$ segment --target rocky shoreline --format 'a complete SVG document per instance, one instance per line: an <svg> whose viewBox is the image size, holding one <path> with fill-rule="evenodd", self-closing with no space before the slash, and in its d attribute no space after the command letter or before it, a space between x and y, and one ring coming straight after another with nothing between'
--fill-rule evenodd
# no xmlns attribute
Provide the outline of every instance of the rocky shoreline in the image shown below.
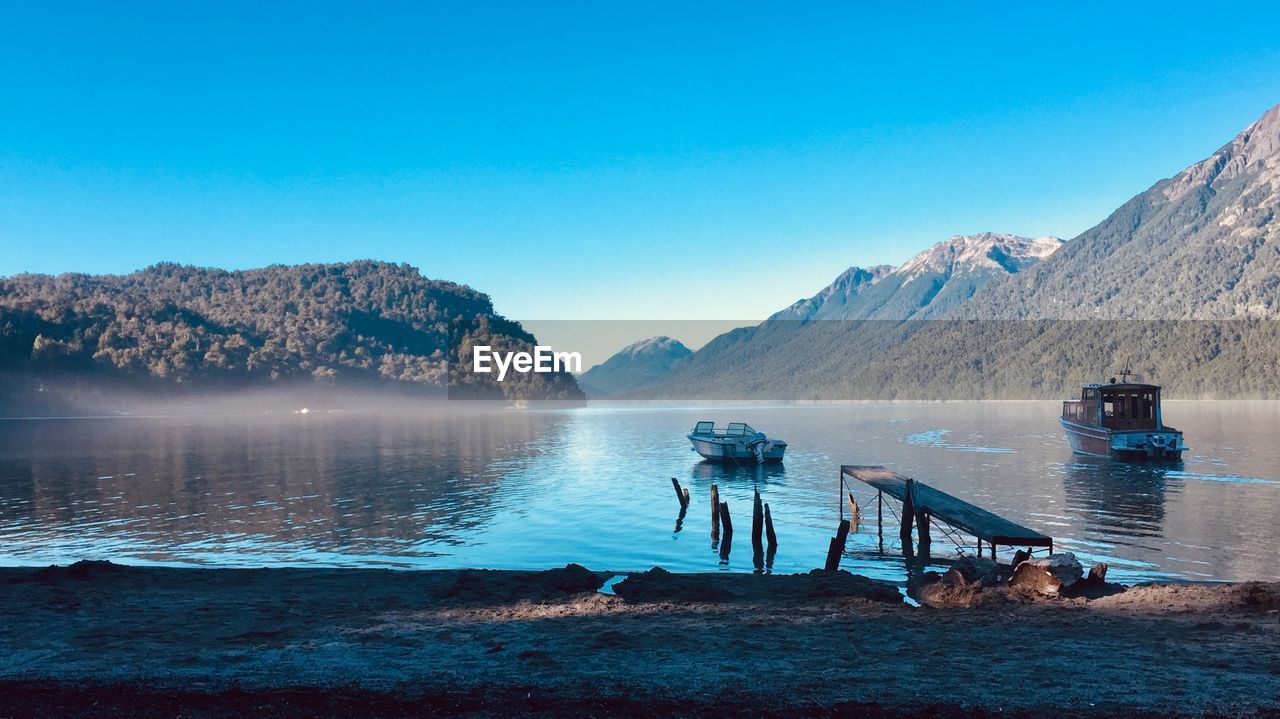
<svg viewBox="0 0 1280 719"><path fill-rule="evenodd" d="M907 606L898 588L844 572L793 575L673 574L657 569L610 583L614 595L597 591L609 575L574 566L542 572L283 569L248 570L144 568L84 562L67 568L0 568L0 716L184 716L361 714L367 716L834 716L1280 716L1280 584L1106 586L1054 596L952 576L928 582L940 600ZM962 601L944 601L958 587Z"/></svg>

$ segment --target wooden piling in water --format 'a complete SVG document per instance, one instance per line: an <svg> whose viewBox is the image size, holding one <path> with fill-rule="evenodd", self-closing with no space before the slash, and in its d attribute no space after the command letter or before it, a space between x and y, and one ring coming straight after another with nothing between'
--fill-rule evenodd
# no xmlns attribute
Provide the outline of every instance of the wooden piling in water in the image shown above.
<svg viewBox="0 0 1280 719"><path fill-rule="evenodd" d="M846 519L840 522L836 536L831 539L824 569L827 571L836 571L839 567L840 560L845 548L850 528L850 521Z"/></svg>
<svg viewBox="0 0 1280 719"><path fill-rule="evenodd" d="M727 502L720 502L718 511L720 523L723 529L723 533L726 539L731 536L733 531L731 519Z"/></svg>
<svg viewBox="0 0 1280 719"><path fill-rule="evenodd" d="M714 539L718 538L720 533L719 506L719 501L718 486L713 483L710 487L711 517L711 537Z"/></svg>
<svg viewBox="0 0 1280 719"><path fill-rule="evenodd" d="M753 551L758 554L763 552L762 534L764 517L762 501L758 491L755 491L753 501L751 537Z"/></svg>
<svg viewBox="0 0 1280 719"><path fill-rule="evenodd" d="M763 506L765 532L770 551L775 551L777 546L777 539L775 534L769 505L766 502Z"/></svg>
<svg viewBox="0 0 1280 719"><path fill-rule="evenodd" d="M676 495L681 507L683 508L687 507L689 500L689 495L687 491L682 488L677 478L673 477L671 479Z"/></svg>
<svg viewBox="0 0 1280 719"><path fill-rule="evenodd" d="M850 511L850 519L853 527L855 528L861 525L861 510L852 492L847 492Z"/></svg>
<svg viewBox="0 0 1280 719"><path fill-rule="evenodd" d="M720 544L720 558L722 563L727 563L731 549L733 534L731 521L727 502L720 502L718 509L720 522L723 528L723 538Z"/></svg>

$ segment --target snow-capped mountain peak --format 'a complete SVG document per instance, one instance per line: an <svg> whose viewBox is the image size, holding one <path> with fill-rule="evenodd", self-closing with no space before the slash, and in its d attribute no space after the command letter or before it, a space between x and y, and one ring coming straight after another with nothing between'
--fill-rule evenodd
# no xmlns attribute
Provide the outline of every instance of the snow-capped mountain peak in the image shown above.
<svg viewBox="0 0 1280 719"><path fill-rule="evenodd" d="M956 235L912 257L893 272L909 280L927 273L934 273L948 275L960 271L983 269L1001 270L1007 273L1015 273L1046 258L1062 246L1063 240L1052 236L1029 238L1008 234L985 232L973 235Z"/></svg>

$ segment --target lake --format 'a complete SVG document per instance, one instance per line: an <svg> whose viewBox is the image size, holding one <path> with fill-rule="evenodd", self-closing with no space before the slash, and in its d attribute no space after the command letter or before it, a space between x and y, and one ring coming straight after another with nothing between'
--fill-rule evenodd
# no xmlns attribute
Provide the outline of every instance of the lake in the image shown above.
<svg viewBox="0 0 1280 719"><path fill-rule="evenodd" d="M543 568L576 562L598 570L753 571L749 518L754 488L770 504L780 544L771 571L798 572L820 566L838 521L838 464L884 464L1056 538L1056 548L1075 552L1085 564L1105 560L1115 580L1280 580L1280 566L1271 555L1280 536L1280 402L1165 402L1165 420L1184 431L1191 450L1181 466L1130 465L1073 456L1057 424L1058 402L687 406L600 404L570 410L485 410L451 407L435 412L378 415L341 413L271 416L0 420L0 564L41 565L87 558L138 564L239 567L277 565L421 568ZM686 433L697 420L744 421L791 444L784 466L727 468L705 463L689 449ZM865 514L841 566L849 570L899 582L905 575L894 517L886 516L885 554L877 548L874 491L854 487ZM714 482L732 511L737 533L727 560L711 542L708 491ZM690 489L694 501L682 520L671 477ZM934 555L955 555L952 539L934 532Z"/></svg>

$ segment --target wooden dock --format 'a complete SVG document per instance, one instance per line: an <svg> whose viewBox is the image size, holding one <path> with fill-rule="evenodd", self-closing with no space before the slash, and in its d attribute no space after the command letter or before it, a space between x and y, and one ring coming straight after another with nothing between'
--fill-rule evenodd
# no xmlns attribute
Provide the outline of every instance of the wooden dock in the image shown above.
<svg viewBox="0 0 1280 719"><path fill-rule="evenodd" d="M995 559L995 546L1046 547L1052 553L1053 539L923 483L879 466L841 465L842 496L845 477L857 480L876 489L878 506L882 505L885 493L903 503L903 541L909 545L912 520L919 524L921 545L927 545L929 519L933 518L978 539L978 552L981 557L983 542L987 543ZM879 518L881 534L883 520Z"/></svg>

